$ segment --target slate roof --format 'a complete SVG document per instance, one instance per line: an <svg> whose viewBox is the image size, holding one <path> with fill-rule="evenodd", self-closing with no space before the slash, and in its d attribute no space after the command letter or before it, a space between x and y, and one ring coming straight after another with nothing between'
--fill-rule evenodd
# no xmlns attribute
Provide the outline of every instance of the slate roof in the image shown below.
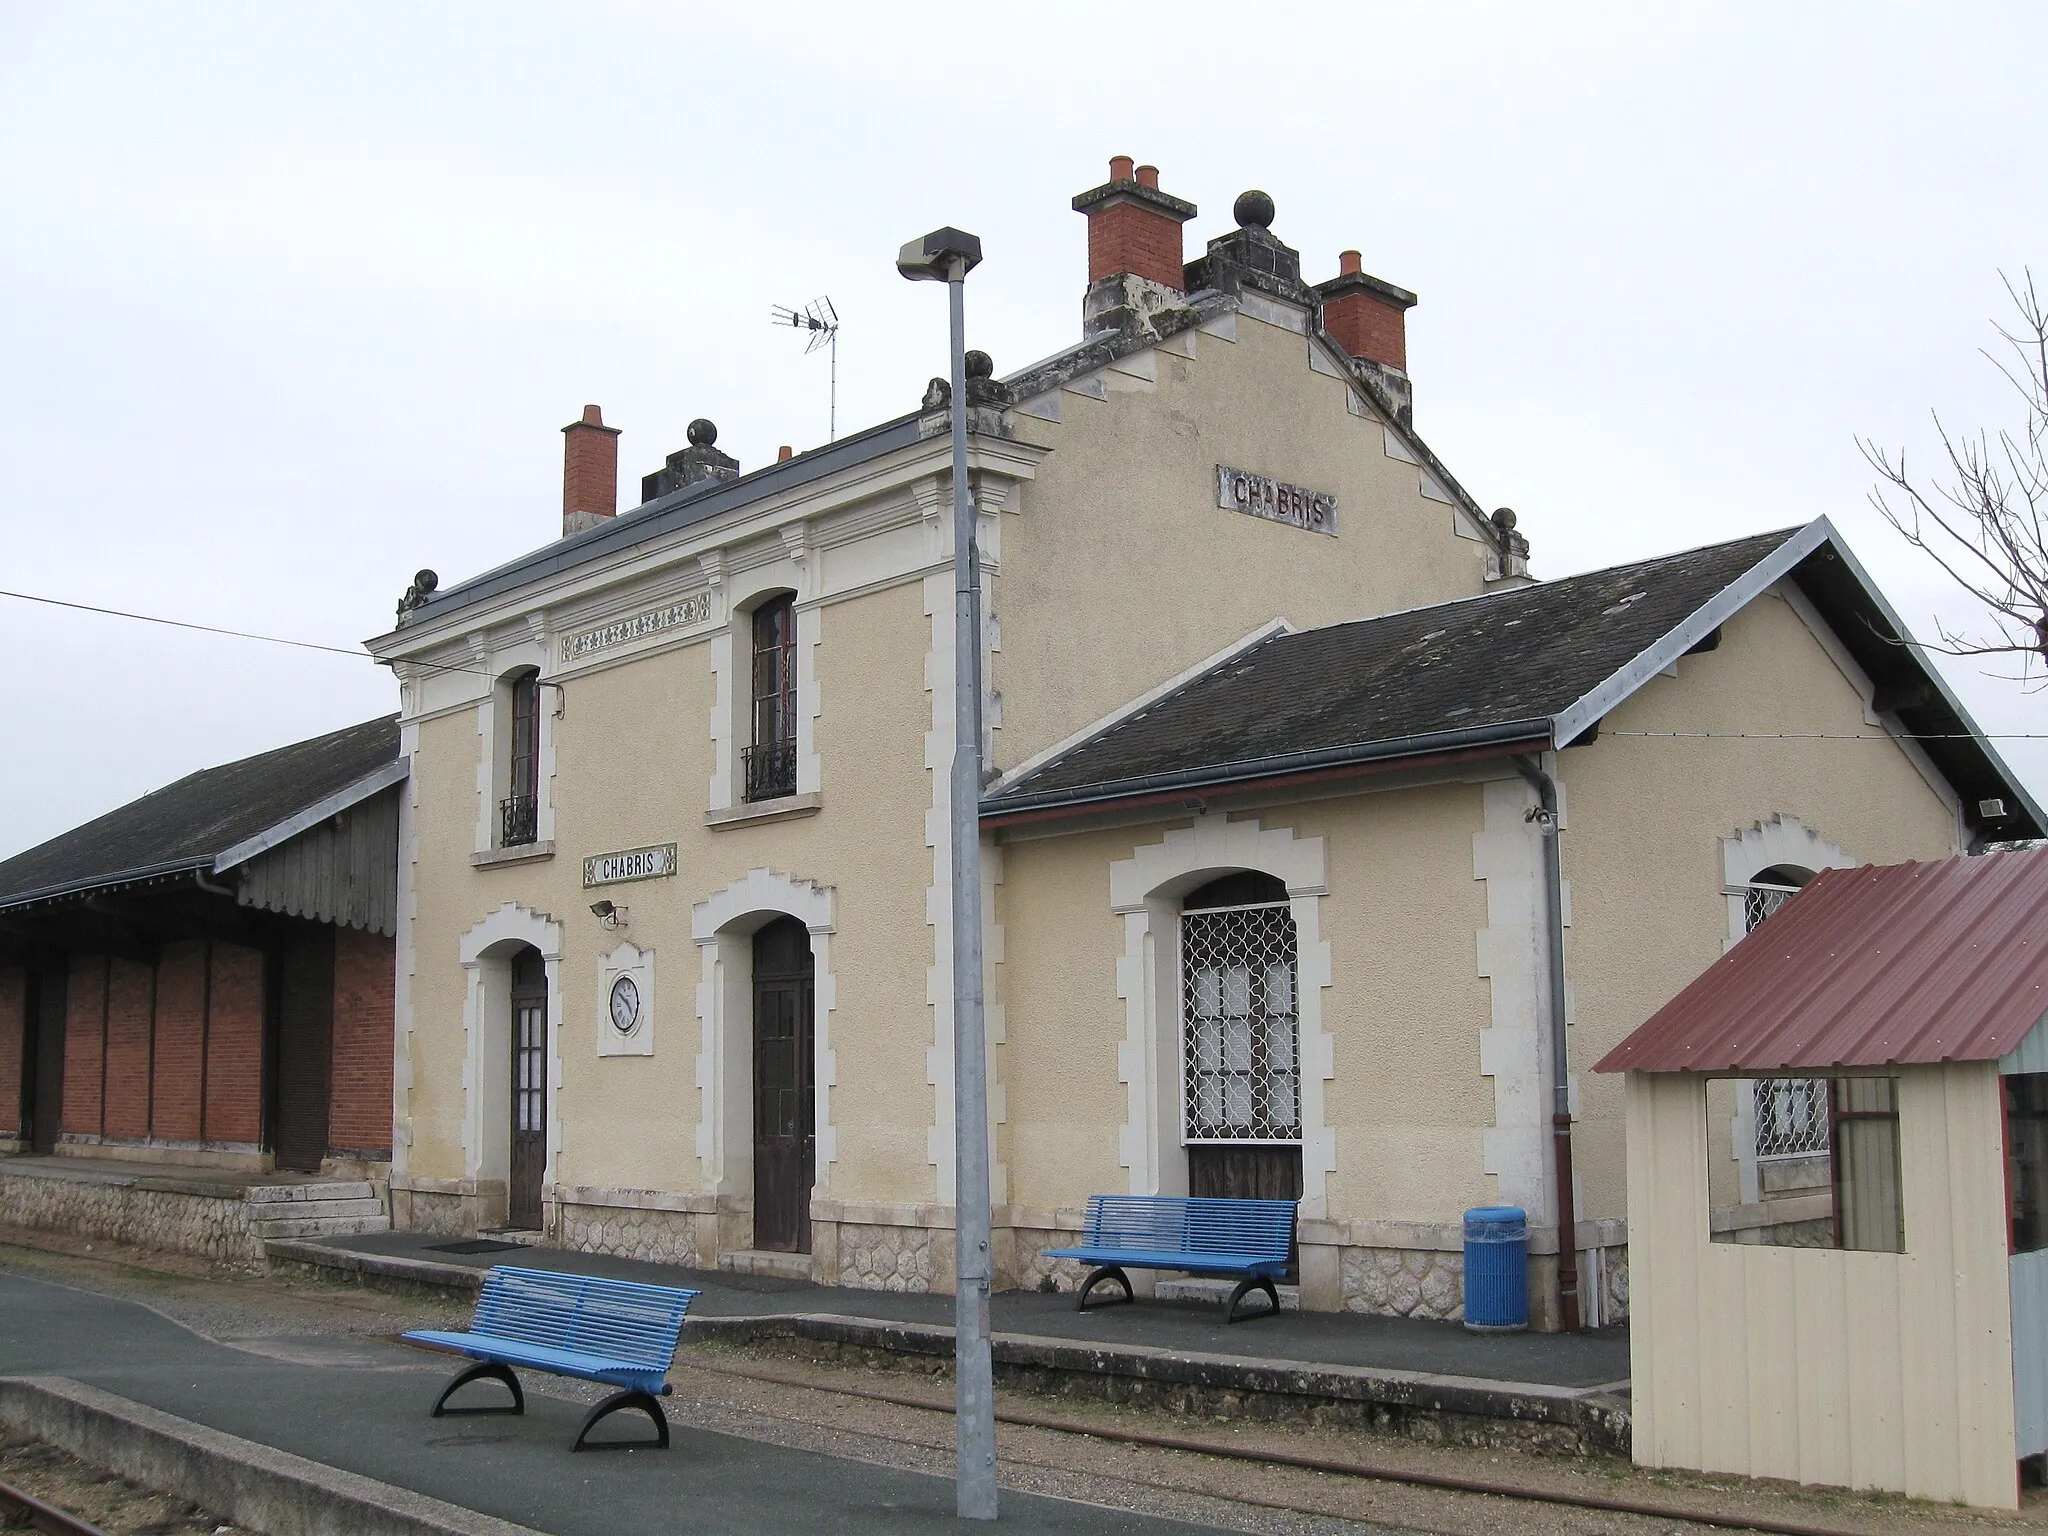
<svg viewBox="0 0 2048 1536"><path fill-rule="evenodd" d="M0 910L83 891L212 867L216 856L354 784L398 759L398 717L394 714L218 767L201 770L0 863Z"/></svg>
<svg viewBox="0 0 2048 1536"><path fill-rule="evenodd" d="M1270 637L1030 773L983 803L988 813L1064 798L1093 797L1273 772L1280 768L1521 739L1547 743L1552 719L1638 656L1799 531L1788 529L1667 557L1404 612Z"/></svg>
<svg viewBox="0 0 2048 1536"><path fill-rule="evenodd" d="M1712 627L1780 578L1798 585L1886 698L1882 699L1964 800L1966 818L1981 837L2012 839L2043 836L2043 814L1987 745L1937 675L1897 638L1904 630L1824 519L1809 525L1419 609L1265 638L983 797L982 816L990 824L1152 796L1376 763L1569 744L1678 652L1679 630L1710 646ZM1979 798L2003 800L2005 813L1987 817L1976 810Z"/></svg>
<svg viewBox="0 0 2048 1536"><path fill-rule="evenodd" d="M1996 1059L2017 1049L2048 1012L2048 848L1922 862L1824 871L1599 1062L1596 1071L1770 1071Z"/></svg>

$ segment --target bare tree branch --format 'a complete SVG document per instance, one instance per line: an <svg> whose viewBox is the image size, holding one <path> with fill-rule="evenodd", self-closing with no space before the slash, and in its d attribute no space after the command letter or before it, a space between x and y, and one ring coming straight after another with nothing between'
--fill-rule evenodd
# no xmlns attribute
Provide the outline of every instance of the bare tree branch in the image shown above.
<svg viewBox="0 0 2048 1536"><path fill-rule="evenodd" d="M2019 321L2014 327L1993 324L2009 355L1984 354L2019 396L2026 416L2022 427L1957 439L1936 416L1935 427L1948 463L1947 479L1924 484L1910 476L1904 451L1893 454L1860 437L1857 446L1880 479L1869 499L1906 542L1925 553L1951 580L1990 610L1991 628L1975 635L1936 624L1942 644L1918 648L1953 655L2017 654L2022 658L2021 683L2048 686L2042 663L2048 660L2048 304L2039 296L2030 268L2018 283L2000 274Z"/></svg>

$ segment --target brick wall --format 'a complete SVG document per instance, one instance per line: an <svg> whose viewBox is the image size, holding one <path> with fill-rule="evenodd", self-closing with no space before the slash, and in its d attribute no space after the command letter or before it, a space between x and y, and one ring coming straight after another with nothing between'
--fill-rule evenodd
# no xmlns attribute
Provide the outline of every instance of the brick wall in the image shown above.
<svg viewBox="0 0 2048 1536"><path fill-rule="evenodd" d="M110 1137L143 1139L149 1135L150 1076L155 975L152 966L122 958L112 959L106 995L105 1134Z"/></svg>
<svg viewBox="0 0 2048 1536"><path fill-rule="evenodd" d="M1324 328L1352 356L1406 370L1405 335L1405 314L1401 308L1377 300L1364 293L1352 292L1325 303Z"/></svg>
<svg viewBox="0 0 2048 1536"><path fill-rule="evenodd" d="M98 1136L102 1130L104 957L75 956L68 981L62 1128L66 1135Z"/></svg>
<svg viewBox="0 0 2048 1536"><path fill-rule="evenodd" d="M210 1141L255 1143L260 1139L264 1000L264 962L260 951L220 942L214 946L205 1107L206 1134Z"/></svg>
<svg viewBox="0 0 2048 1536"><path fill-rule="evenodd" d="M207 946L202 940L165 944L157 969L151 1134L157 1139L196 1141L202 1137L200 1100L207 985Z"/></svg>
<svg viewBox="0 0 2048 1536"><path fill-rule="evenodd" d="M1184 284L1182 226L1179 221L1152 208L1125 201L1089 213L1088 222L1089 278L1091 282L1119 273L1132 273L1178 290Z"/></svg>
<svg viewBox="0 0 2048 1536"><path fill-rule="evenodd" d="M0 1137L17 1137L22 1130L23 1065L28 1021L26 1016L27 980L25 969L18 967L0 967Z"/></svg>
<svg viewBox="0 0 2048 1536"><path fill-rule="evenodd" d="M348 929L335 930L332 1066L330 1081L329 1145L338 1153L368 1153L388 1157L392 1138L395 944L392 938Z"/></svg>

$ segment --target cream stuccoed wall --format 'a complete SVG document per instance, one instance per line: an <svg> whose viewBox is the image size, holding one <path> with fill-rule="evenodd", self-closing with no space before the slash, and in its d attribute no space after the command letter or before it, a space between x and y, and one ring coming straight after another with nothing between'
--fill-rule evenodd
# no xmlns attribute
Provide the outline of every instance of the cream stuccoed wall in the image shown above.
<svg viewBox="0 0 2048 1536"><path fill-rule="evenodd" d="M705 787L712 771L713 679L708 638L588 673L542 695L555 717L555 855L471 868L478 734L475 710L456 709L419 723L411 1086L401 1107L412 1129L409 1177L432 1189L469 1177L462 1136L466 1075L464 936L506 905L561 924L549 1183L574 1198L707 1195L699 1158L702 951L693 933L693 910L760 870L830 894L830 995L821 979L818 1018L835 1066L821 1123L832 1126L819 1192L843 1201L930 1202L930 1089L923 1087L932 1025L924 997L932 944L925 906L932 861L925 839L930 788L922 754L933 711L924 671L930 628L920 583L909 581L822 606L817 654L820 799L813 815L715 828L707 824ZM651 1055L599 1055L601 961L623 938L653 953L656 997ZM586 891L581 860L590 853L675 841L678 874ZM628 909L624 930L605 930L587 907L600 894Z"/></svg>
<svg viewBox="0 0 2048 1536"><path fill-rule="evenodd" d="M1790 816L1861 863L1942 858L1958 851L1956 814L1903 749L1866 715L1867 686L1846 674L1792 601L1765 593L1725 624L1720 648L1680 659L1675 677L1658 676L1604 720L1597 743L1559 753L1557 773L1567 795L1563 856L1569 899L1570 1049L1578 1088L1574 1148L1582 1220L1625 1215L1623 1083L1588 1068L1725 952L1729 924L1723 842L1779 815ZM1665 739L1627 736L1627 732L1840 734L1857 740ZM1717 1132L1725 1160L1727 1126Z"/></svg>
<svg viewBox="0 0 2048 1536"><path fill-rule="evenodd" d="M1474 519L1421 491L1426 475L1376 417L1362 413L1351 385L1311 362L1321 351L1301 332L1238 313L1134 355L1011 412L1019 439L1053 450L1004 518L1003 559L992 593L1000 641L992 678L1003 699L993 761L1007 771L1277 616L1307 627L1471 595L1482 589L1489 550ZM1337 496L1339 534L1333 538L1217 507L1216 467L1219 462ZM1056 408L1057 422L1030 412Z"/></svg>

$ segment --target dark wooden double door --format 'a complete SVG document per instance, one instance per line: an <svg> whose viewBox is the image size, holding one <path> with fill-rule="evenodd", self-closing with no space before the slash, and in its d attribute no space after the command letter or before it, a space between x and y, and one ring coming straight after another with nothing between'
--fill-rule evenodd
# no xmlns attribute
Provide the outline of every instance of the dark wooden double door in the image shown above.
<svg viewBox="0 0 2048 1536"><path fill-rule="evenodd" d="M807 1253L811 1247L810 1198L815 1175L814 974L808 931L801 922L786 917L763 927L753 939L754 1242L758 1249Z"/></svg>
<svg viewBox="0 0 2048 1536"><path fill-rule="evenodd" d="M544 962L538 950L527 948L514 957L511 968L511 1066L510 1149L507 1223L510 1227L537 1229L542 1225L542 1190L546 1159L547 994Z"/></svg>

